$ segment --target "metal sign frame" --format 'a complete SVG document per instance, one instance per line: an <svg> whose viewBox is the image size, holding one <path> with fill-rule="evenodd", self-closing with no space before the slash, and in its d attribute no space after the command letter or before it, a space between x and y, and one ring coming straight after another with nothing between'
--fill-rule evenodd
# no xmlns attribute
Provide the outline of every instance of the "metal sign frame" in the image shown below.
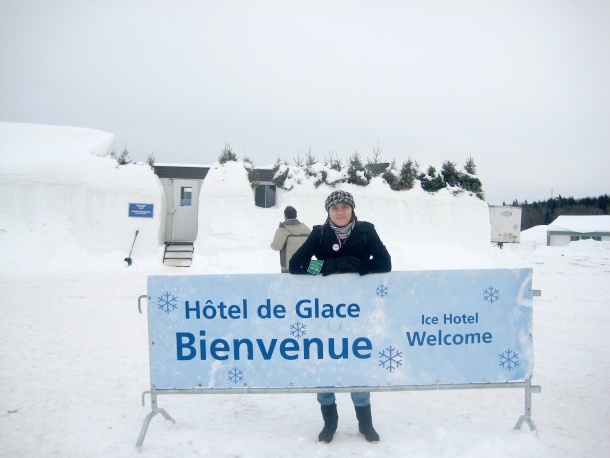
<svg viewBox="0 0 610 458"><path fill-rule="evenodd" d="M525 421L533 432L536 428L531 416L531 394L542 391L539 386L533 386L532 297L540 293L531 289L532 269L489 269L481 271L443 271L395 272L365 276L339 275L329 277L295 276L277 274L149 277L148 295L139 296L138 305L141 314L141 300L148 299L148 308L151 390L143 393L151 395L151 411L144 421L136 447L142 446L150 420L158 414L171 421L175 421L158 403L157 396L168 394L261 394L286 393L422 391L517 388L525 391L525 411L514 427L519 430ZM278 322L285 328L287 315L298 313L299 303L314 301L300 300L294 308L296 297L318 298L324 296L332 303L339 301L337 294L346 300L342 310L345 323L326 318L327 325L316 327L316 320L307 320L309 336L371 335L363 349L372 350L359 361L357 351L350 361L318 354L317 361L285 361L299 358L285 351L273 359L263 343L278 335ZM229 336L248 336L249 329L255 329L263 337L256 340L264 358L264 371L250 349L246 358L242 385L227 383L226 376L218 378L216 369L229 358L228 342L243 342L249 339L230 340ZM380 352L379 365L374 358L387 344L378 334L402 335L402 346L411 345L403 368L399 362L385 372L384 350ZM471 345L467 351L460 347L462 337L441 347L434 346L455 327L457 322L471 337L489 328L481 343L494 345ZM511 359L500 353L499 370L496 351L509 347L518 351L521 359L511 366ZM279 302L292 305L283 306L277 315L263 316L265 295L268 307ZM394 323L370 326L379 320L379 313L400 316ZM426 367L428 358L424 329L429 332L427 342L434 352L433 371ZM222 303L218 297L227 297L227 291L232 292L225 306L215 309L210 304L206 314L202 310L203 304ZM291 352L298 346L296 338L286 338L281 341ZM384 366L370 378L360 379L361 372L372 372L377 365ZM253 307L247 315L245 308L249 299L251 304L260 304L257 317ZM308 372L307 365L314 366L315 378L298 378ZM196 333L204 336L198 344L193 340ZM217 357L215 362L206 361L210 354ZM466 311L461 320L455 319L461 311ZM243 296L243 311L237 305ZM497 360L490 362L489 351ZM240 359L237 348L233 358ZM293 374L286 379L285 374L292 370ZM198 347L202 353L195 358ZM214 364L215 370L205 370ZM346 310L354 313L346 317Z"/></svg>

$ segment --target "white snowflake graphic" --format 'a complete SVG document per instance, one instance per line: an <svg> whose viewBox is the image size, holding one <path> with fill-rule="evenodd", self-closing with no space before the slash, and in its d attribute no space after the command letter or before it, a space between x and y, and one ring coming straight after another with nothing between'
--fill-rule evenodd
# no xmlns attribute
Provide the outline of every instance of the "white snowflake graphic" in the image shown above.
<svg viewBox="0 0 610 458"><path fill-rule="evenodd" d="M177 308L177 297L170 293L166 292L158 298L158 305L161 310L169 314L169 313Z"/></svg>
<svg viewBox="0 0 610 458"><path fill-rule="evenodd" d="M376 288L376 295L382 297L384 297L388 295L388 287L384 285L381 285Z"/></svg>
<svg viewBox="0 0 610 458"><path fill-rule="evenodd" d="M484 295L484 300L492 304L497 301L499 300L499 290L498 290L492 286L491 286L483 291Z"/></svg>
<svg viewBox="0 0 610 458"><path fill-rule="evenodd" d="M397 367L402 365L402 352L396 351L398 350L390 346L380 353L379 351L379 365L391 372L397 368ZM386 355L386 351L388 352Z"/></svg>
<svg viewBox="0 0 610 458"><path fill-rule="evenodd" d="M235 367L228 371L228 381L232 382L235 384L243 380L243 371Z"/></svg>
<svg viewBox="0 0 610 458"><path fill-rule="evenodd" d="M306 325L297 321L296 323L290 325L290 335L299 338L306 334Z"/></svg>
<svg viewBox="0 0 610 458"><path fill-rule="evenodd" d="M510 371L519 365L519 355L513 351L509 349L499 355L499 365L504 368Z"/></svg>

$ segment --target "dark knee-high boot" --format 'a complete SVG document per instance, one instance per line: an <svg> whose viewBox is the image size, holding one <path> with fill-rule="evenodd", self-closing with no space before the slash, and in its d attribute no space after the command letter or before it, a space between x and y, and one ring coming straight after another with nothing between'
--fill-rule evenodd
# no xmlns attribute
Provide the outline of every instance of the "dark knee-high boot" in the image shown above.
<svg viewBox="0 0 610 458"><path fill-rule="evenodd" d="M370 404L363 407L355 407L356 413L357 418L359 423L359 432L363 434L368 442L377 442L381 439L378 434L375 430L372 423L372 417L371 408Z"/></svg>
<svg viewBox="0 0 610 458"><path fill-rule="evenodd" d="M326 443L330 443L337 428L338 420L337 406L335 402L334 404L330 405L322 405L321 409L324 421L324 426L322 430L319 434L319 440Z"/></svg>

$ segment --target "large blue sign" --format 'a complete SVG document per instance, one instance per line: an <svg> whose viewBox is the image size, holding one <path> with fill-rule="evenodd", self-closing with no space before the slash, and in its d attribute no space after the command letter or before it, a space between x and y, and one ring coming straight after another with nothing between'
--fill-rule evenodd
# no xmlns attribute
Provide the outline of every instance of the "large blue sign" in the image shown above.
<svg viewBox="0 0 610 458"><path fill-rule="evenodd" d="M148 278L148 307L151 383L157 389L172 389L248 387L253 388L388 386L499 382L523 380L532 376L533 366L531 269L494 269L487 270L412 271L360 276L353 274L322 276L280 274L181 276L152 276Z"/></svg>
<svg viewBox="0 0 610 458"><path fill-rule="evenodd" d="M129 217L136 217L153 218L154 208L154 204L136 203L129 203Z"/></svg>

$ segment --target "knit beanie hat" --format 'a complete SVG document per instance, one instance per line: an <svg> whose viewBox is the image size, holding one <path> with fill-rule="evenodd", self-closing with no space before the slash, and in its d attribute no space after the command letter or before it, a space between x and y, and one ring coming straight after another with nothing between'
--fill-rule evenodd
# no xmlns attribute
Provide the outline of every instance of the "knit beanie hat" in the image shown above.
<svg viewBox="0 0 610 458"><path fill-rule="evenodd" d="M346 191L337 190L332 192L327 198L325 204L325 208L327 212L331 206L337 204L335 203L341 202L345 203L349 205L355 210L355 203L352 194Z"/></svg>

